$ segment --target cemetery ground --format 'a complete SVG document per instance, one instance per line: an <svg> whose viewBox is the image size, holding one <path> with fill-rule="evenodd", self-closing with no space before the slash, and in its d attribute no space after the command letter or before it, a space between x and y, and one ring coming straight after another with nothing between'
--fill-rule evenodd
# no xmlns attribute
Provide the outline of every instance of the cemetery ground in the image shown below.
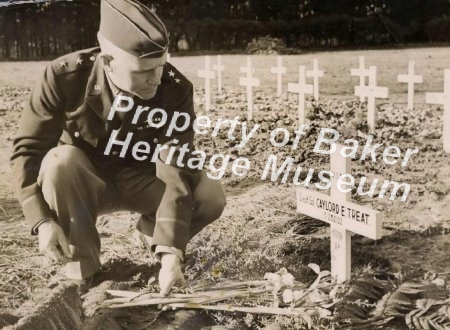
<svg viewBox="0 0 450 330"><path fill-rule="evenodd" d="M276 97L276 79L269 68L276 65L276 56L253 56L254 76L261 79L261 87L255 88L253 122L261 125L261 129L244 148L236 148L236 141L228 141L225 130L213 139L210 134L197 136L197 148L211 155L217 153L250 159L252 169L243 177L233 176L229 165L222 180L227 194L227 206L221 218L198 234L188 245L185 275L190 285L220 283L225 280L242 281L262 280L267 272L276 272L283 267L305 286L298 305L305 308L304 316L276 316L263 314L193 311L160 311L155 306L117 309L95 309L104 298L106 289L137 290L145 288L150 278L157 275L158 266L146 266L150 261L144 250L132 237L137 214L119 213L98 218L98 227L102 241L102 258L105 268L92 282L78 290L85 294L80 299L72 283L64 280L58 267L39 255L36 237L30 236L12 190L8 159L22 106L46 63L42 62L0 63L0 325L17 323L16 328L43 328L53 320L54 324L76 324L83 317L83 327L91 329L165 329L169 325L183 329L199 329L219 324L232 329L263 328L270 325L272 329L287 328L339 329L343 328L366 329L446 329L450 323L450 155L442 150L442 106L425 104L425 92L442 92L444 71L448 66L449 48L330 52L282 57L287 70L282 97ZM375 241L355 235L352 239L352 281L344 285L335 284L327 277L316 283L318 287L308 290L318 276L315 264L323 271L330 269L329 229L325 223L297 214L295 188L291 179L283 184L260 179L268 158L273 153L280 160L293 157L297 166L303 166L303 178L311 167L317 172L329 168L330 157L311 152L320 127L334 128L346 137L364 141L367 136L366 105L352 94L358 79L350 75L350 68L357 68L359 55L365 56L366 64L378 67L378 85L390 87L389 99L377 100L378 118L374 138L376 142L400 147L403 152L408 148L420 149L406 167L378 162L352 160L352 175L358 179L363 176L409 183L411 190L407 200L359 196L353 192L352 201L380 211L383 217L382 239ZM291 144L277 149L269 143L269 132L278 126L293 132L297 126L297 95L286 95L287 82L298 82L298 65L312 66L312 58L317 58L325 76L321 79L319 103L308 97L306 106L312 131L295 150ZM239 115L241 121L245 121L247 103L245 89L239 86L239 67L245 65L245 56L221 56L226 69L223 75L224 93L219 94L212 83L211 110L207 114L214 122L219 118L233 118ZM195 84L196 114L203 114L203 81L196 77L196 70L203 68L203 57L173 57L171 62ZM424 83L416 85L415 109L406 111L406 84L397 83L397 75L406 72L411 59L416 62L416 72L424 76ZM269 297L227 302L235 306L271 306ZM280 298L280 307L292 304L289 300Z"/></svg>

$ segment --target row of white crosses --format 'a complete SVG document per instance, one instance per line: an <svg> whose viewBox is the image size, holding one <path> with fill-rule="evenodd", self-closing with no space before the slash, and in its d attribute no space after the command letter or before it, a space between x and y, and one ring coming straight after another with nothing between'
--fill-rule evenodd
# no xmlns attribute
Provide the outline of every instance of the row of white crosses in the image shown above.
<svg viewBox="0 0 450 330"><path fill-rule="evenodd" d="M359 85L355 87L355 95L360 97L360 101L364 102L367 97L368 104L368 125L371 132L375 131L376 117L376 107L375 102L377 98L388 98L388 88L377 86L376 71L376 66L365 67L365 59L361 56L359 59L359 68L351 69L351 75L359 77L360 81ZM409 61L408 70L408 74L401 74L396 77L399 82L408 84L408 98L407 109L412 110L414 106L414 85L423 82L423 76L415 74L414 69L415 65L414 61ZM370 78L367 86L366 84L366 77Z"/></svg>
<svg viewBox="0 0 450 330"><path fill-rule="evenodd" d="M368 102L368 124L370 132L375 131L376 117L376 109L375 102L376 98L388 98L388 88L377 86L376 81L376 66L371 66L365 69L365 64L364 57L359 57L359 69L351 69L351 75L360 77L360 85L355 87L355 95L360 97L362 103L367 96ZM443 148L445 152L450 153L450 69L444 70L444 89L443 93L426 93L426 103L433 104L443 105L444 112L443 119ZM407 109L412 110L414 106L414 88L415 84L423 83L423 76L415 73L415 65L414 61L409 61L407 74L401 74L397 76L397 81L408 84L408 96ZM369 82L367 86L365 84L365 77L369 77Z"/></svg>
<svg viewBox="0 0 450 330"><path fill-rule="evenodd" d="M382 216L380 212L350 202L350 192L344 193L337 190L337 183L334 179L330 192L330 196L303 188L297 188L297 211L330 224L331 274L340 282L351 280L351 234L355 233L376 240L381 238ZM367 97L368 105L368 122L371 130L375 130L376 112L375 102L377 98L388 98L388 88L377 86L376 71L376 66L365 67L364 58L360 56L359 63L359 68L351 70L351 74L360 78L360 85L355 87L355 93L363 103ZM318 61L313 60L313 70L307 71L304 65L299 66L299 83L288 83L288 92L297 93L299 98L298 107L300 124L305 123L305 94L313 94L316 101L319 97L319 78L323 76L323 71L319 70ZM444 127L443 138L445 151L450 153L450 70L445 70L444 93L426 93L426 103L444 104ZM247 75L240 78L240 85L247 87L247 99L250 119L252 118L253 106L253 88L260 85L259 79L253 77L254 69L249 56L246 65L239 70ZM341 145L330 157L330 169L334 174L333 178L338 178L342 174L351 174L350 159L341 157ZM414 84L422 83L423 77L414 73L414 62L410 60L408 74L398 75L398 82L408 83L408 108L413 109ZM282 64L282 58L278 56L277 67L271 68L271 72L277 75L277 95L282 95L282 75L288 72ZM198 74L206 79L214 79L213 74L209 73L209 58L205 63L205 69ZM335 212L323 207L324 203L338 205L340 211L338 217ZM313 77L313 85L306 83L306 77ZM368 76L368 85L365 84ZM363 216L365 221L360 221Z"/></svg>
<svg viewBox="0 0 450 330"><path fill-rule="evenodd" d="M298 95L298 103L299 123L302 124L306 122L305 101L305 94L313 94L316 101L319 101L319 78L325 75L323 71L319 70L317 58L313 60L313 70L307 71L306 70L305 66L299 66L299 83L288 83L288 92L297 93ZM241 73L246 73L246 77L240 77L239 85L247 87L248 120L252 120L253 116L253 87L258 87L260 84L260 80L252 76L255 71L252 65L251 58L247 56L247 66L239 68ZM282 64L282 57L278 55L277 62L277 66L271 68L271 72L277 75L277 96L281 96L282 92L282 75L287 73L287 69ZM313 78L314 85L306 84L305 76Z"/></svg>
<svg viewBox="0 0 450 330"><path fill-rule="evenodd" d="M304 85L305 81L304 77L313 77L313 90L306 93L313 94L314 100L319 101L319 78L324 77L324 72L319 69L318 60L313 58L313 70L304 71L306 70L305 66L299 66L299 85ZM282 92L282 75L287 73L287 68L282 66L282 57L278 55L277 60L277 66L271 68L271 73L276 74L277 76L277 96L281 96ZM291 85L294 90L293 92L297 93L298 86L297 88ZM302 75L301 71L305 72ZM305 87L308 89L310 87ZM289 86L288 89L289 92Z"/></svg>
<svg viewBox="0 0 450 330"><path fill-rule="evenodd" d="M375 130L377 115L376 99L381 98L387 98L389 93L388 87L377 86L377 68L374 66L365 67L365 59L361 56L359 59L359 68L354 68L350 70L351 75L359 77L359 85L355 86L355 95L359 97L362 103L367 99L367 121L369 130L372 134ZM288 83L288 92L298 94L298 112L300 125L306 122L306 115L305 106L307 94L313 94L314 100L319 101L319 78L324 77L324 72L320 70L318 60L313 59L313 70L306 70L305 65L300 65L298 71L299 74L298 83ZM444 150L450 153L450 70L445 70L444 89L444 93L426 93L426 102L430 104L440 104L444 106L443 131ZM209 56L205 56L205 68L198 71L198 76L205 80L205 110L209 112L211 105L211 88L210 81L215 78L217 73L218 83L218 91L222 92L222 73L225 69L221 62L221 55L218 56L217 64L213 65L212 70ZM260 86L260 80L254 77L255 70L252 64L251 58L247 56L247 61L246 66L240 68L240 72L247 74L243 77L239 77L239 85L246 87L247 95L248 120L253 120L253 88ZM415 66L414 61L409 61L408 74L400 74L397 78L399 82L408 84L408 101L407 105L408 109L412 110L414 105L414 85L423 82L423 76L415 74ZM282 76L287 73L287 69L283 66L282 57L278 55L277 62L277 66L271 68L271 73L276 74L277 78L277 96L282 95ZM308 84L305 79L308 77L313 79L313 84ZM366 78L368 78L368 83L366 86Z"/></svg>
<svg viewBox="0 0 450 330"><path fill-rule="evenodd" d="M313 78L314 84L310 92L302 93L304 87L309 89L309 85L305 85L304 74L299 73L299 83L289 85L291 86L289 91L294 92L299 94L299 114L300 118L305 118L304 113L305 93L313 94L315 100L319 100L319 78L323 76L325 72L318 70L318 63L317 59L314 59L313 64L313 70L309 71L305 71L305 67L301 66L299 72L303 69L307 76ZM217 72L218 86L219 94L222 90L222 73L225 69L224 65L221 62L221 56L219 55L217 60L217 64L214 64L211 69L210 57L205 55L205 64L204 69L197 71L197 76L204 79L205 91L205 111L209 111L211 107L211 80L215 79ZM251 58L247 57L246 66L240 68L240 72L247 74L243 77L240 77L239 82L240 85L246 87L247 93L247 99L248 119L251 120L253 116L253 87L260 87L260 80L254 77L255 69L252 64ZM278 66L271 68L272 73L277 74L277 96L282 95L282 75L287 73L287 69L282 64L282 57L278 55ZM304 122L300 120L302 124Z"/></svg>
<svg viewBox="0 0 450 330"><path fill-rule="evenodd" d="M360 101L364 102L367 97L367 119L369 130L372 134L375 130L377 115L376 98L387 98L389 93L388 87L377 86L377 70L375 66L365 67L365 62L364 57L359 57L359 68L355 69L351 69L351 76L359 76L360 80L359 86L355 86L355 95L360 97ZM299 83L288 83L288 92L294 93L298 93L298 103L299 123L300 125L306 122L305 102L305 95L313 93L315 101L319 100L319 78L323 77L324 72L319 69L317 59L313 59L313 70L309 71L305 71L305 66L299 66ZM426 103L443 105L444 109L443 126L443 146L445 152L450 153L450 69L446 69L444 75L444 93L426 93ZM407 109L412 110L414 106L414 85L423 82L423 76L415 74L415 65L414 61L409 61L407 74L401 74L397 76L397 81L408 84L408 98ZM282 74L286 73L286 68L282 66L282 60L279 55L277 62L279 66L271 68L271 72L277 75L277 95L281 95L282 78ZM313 85L306 84L306 77L313 77ZM368 77L368 85L366 85L366 77Z"/></svg>

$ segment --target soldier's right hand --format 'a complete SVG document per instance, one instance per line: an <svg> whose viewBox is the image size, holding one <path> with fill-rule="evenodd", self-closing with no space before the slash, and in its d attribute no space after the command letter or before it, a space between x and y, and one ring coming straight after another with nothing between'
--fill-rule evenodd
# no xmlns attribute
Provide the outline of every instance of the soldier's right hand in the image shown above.
<svg viewBox="0 0 450 330"><path fill-rule="evenodd" d="M179 257L173 254L169 253L163 253L161 257L161 269L159 273L159 284L161 289L160 293L164 296L168 296L172 288L176 283L185 284L185 279L182 271L181 270L181 263Z"/></svg>
<svg viewBox="0 0 450 330"><path fill-rule="evenodd" d="M38 229L39 251L51 259L55 261L64 263L68 261L72 256L70 251L68 242L61 227L53 220L48 220L39 225Z"/></svg>

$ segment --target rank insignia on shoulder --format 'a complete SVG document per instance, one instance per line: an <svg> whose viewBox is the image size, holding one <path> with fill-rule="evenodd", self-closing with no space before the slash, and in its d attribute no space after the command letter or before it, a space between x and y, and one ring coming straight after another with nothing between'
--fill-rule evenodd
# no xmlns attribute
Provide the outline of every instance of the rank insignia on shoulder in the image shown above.
<svg viewBox="0 0 450 330"><path fill-rule="evenodd" d="M173 80L176 84L180 84L182 80L179 78L173 70L172 70L168 71L168 73L169 79Z"/></svg>
<svg viewBox="0 0 450 330"><path fill-rule="evenodd" d="M90 51L80 51L65 55L51 62L56 74L66 74L86 68L92 67L96 58L96 54Z"/></svg>

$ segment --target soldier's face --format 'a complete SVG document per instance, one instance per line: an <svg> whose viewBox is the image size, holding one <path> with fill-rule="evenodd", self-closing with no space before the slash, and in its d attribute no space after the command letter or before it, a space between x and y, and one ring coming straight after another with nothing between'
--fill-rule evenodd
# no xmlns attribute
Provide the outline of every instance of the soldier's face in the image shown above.
<svg viewBox="0 0 450 330"><path fill-rule="evenodd" d="M122 90L133 94L144 100L148 100L154 97L160 84L163 71L163 67L167 59L167 55L165 52L162 57L156 58L139 58L135 57L131 58L125 58L121 56L113 55L109 63L109 76L113 83Z"/></svg>

